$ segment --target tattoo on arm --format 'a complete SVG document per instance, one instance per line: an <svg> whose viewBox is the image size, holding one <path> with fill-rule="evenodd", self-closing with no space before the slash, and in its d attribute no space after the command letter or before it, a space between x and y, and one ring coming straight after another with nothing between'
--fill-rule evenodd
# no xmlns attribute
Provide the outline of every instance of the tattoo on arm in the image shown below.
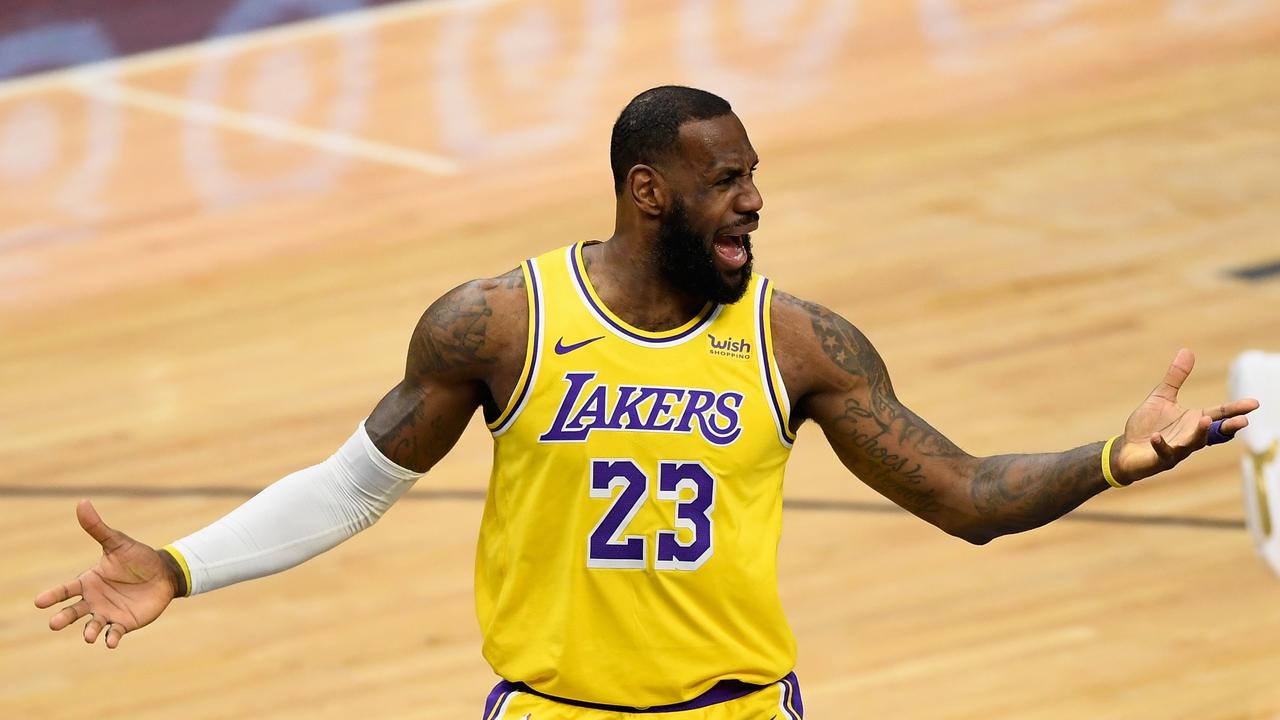
<svg viewBox="0 0 1280 720"><path fill-rule="evenodd" d="M906 454L886 447L886 441L899 432L886 420L878 417L856 400L847 398L844 402L844 412L823 430L837 447L850 446L862 451L853 461L855 473L866 483L889 497L903 507L917 514L933 513L943 509L934 490L928 485L923 464L906 456Z"/></svg>
<svg viewBox="0 0 1280 720"><path fill-rule="evenodd" d="M988 537L1025 531L1048 523L1069 512L1106 487L1101 479L1100 456L1103 443L1098 442L1061 453L1021 455L1003 455L984 458L978 465L971 482L971 497L978 516L989 521Z"/></svg>
<svg viewBox="0 0 1280 720"><path fill-rule="evenodd" d="M487 325L493 314L484 292L472 287L468 284L452 290L429 307L420 320L410 344L405 377L421 376L472 367L477 363L488 364L494 362L494 358L483 356L481 352L485 345Z"/></svg>
<svg viewBox="0 0 1280 720"><path fill-rule="evenodd" d="M821 306L780 293L779 297L802 306L810 313L813 330L826 357L845 372L852 379L866 384L868 405L862 409L888 432L894 427L899 442L912 447L923 455L931 457L961 457L967 455L930 425L897 401L884 361L864 334L845 319Z"/></svg>
<svg viewBox="0 0 1280 720"><path fill-rule="evenodd" d="M842 372L833 389L841 404L824 408L822 427L844 462L865 482L906 509L974 542L984 542L1001 534L1025 530L1042 525L1070 511L1102 489L1098 458L1100 443L1057 454L995 456L979 460L968 455L897 399L882 359L866 337L848 321L820 306L777 292L778 301L800 308L807 314L824 356Z"/></svg>
<svg viewBox="0 0 1280 720"><path fill-rule="evenodd" d="M819 305L803 301L784 293L777 293L778 302L801 309L808 317L822 353L839 371L835 384L840 404L827 410L822 428L837 450L843 459L862 480L906 509L926 517L945 510L936 485L928 481L929 466L940 464L950 468L971 458L943 435L898 401L883 360L867 338L847 320ZM813 414L811 409L801 406L801 415Z"/></svg>
<svg viewBox="0 0 1280 720"><path fill-rule="evenodd" d="M429 467L452 446L476 407L490 401L485 377L498 362L498 353L489 336L489 326L494 314L487 294L494 289L522 289L524 284L523 272L517 269L498 278L467 283L447 293L428 308L418 323L410 342L404 380L385 397L366 424L371 440L389 459L421 472Z"/></svg>

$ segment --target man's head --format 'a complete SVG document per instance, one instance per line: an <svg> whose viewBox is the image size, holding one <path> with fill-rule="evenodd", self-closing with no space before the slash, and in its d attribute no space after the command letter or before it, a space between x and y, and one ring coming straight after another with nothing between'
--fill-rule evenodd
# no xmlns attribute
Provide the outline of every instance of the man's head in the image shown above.
<svg viewBox="0 0 1280 720"><path fill-rule="evenodd" d="M749 233L755 229L763 202L752 178L758 159L742 125L725 100L705 91L676 86L662 86L641 93L625 107L614 126L611 141L611 163L620 212L633 212L653 230L655 259L673 285L684 292L718 302L735 302L743 296L750 278L752 259Z"/></svg>

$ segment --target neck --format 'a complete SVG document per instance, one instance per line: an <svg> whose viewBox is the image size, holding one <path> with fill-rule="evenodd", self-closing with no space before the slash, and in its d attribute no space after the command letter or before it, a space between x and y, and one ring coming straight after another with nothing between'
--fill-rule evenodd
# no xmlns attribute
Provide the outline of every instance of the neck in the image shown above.
<svg viewBox="0 0 1280 720"><path fill-rule="evenodd" d="M691 295L672 286L663 274L654 251L655 236L628 232L619 227L606 242L587 246L583 253L587 274L600 298L610 310L628 323L643 330L656 332L679 327L697 315L707 303L705 298Z"/></svg>

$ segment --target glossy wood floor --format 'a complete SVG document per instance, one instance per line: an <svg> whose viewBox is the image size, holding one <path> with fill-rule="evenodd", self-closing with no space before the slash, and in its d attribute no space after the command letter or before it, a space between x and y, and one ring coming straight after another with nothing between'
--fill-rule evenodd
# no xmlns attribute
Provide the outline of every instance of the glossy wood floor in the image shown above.
<svg viewBox="0 0 1280 720"><path fill-rule="evenodd" d="M664 81L700 85L727 95L753 134L765 202L757 265L783 288L844 312L879 345L903 399L972 453L1064 449L1115 434L1182 344L1200 356L1183 398L1193 404L1220 402L1230 361L1245 348L1280 350L1280 281L1238 282L1226 272L1280 258L1280 9L1268 1L1188 0L665 2L420 2L0 86L0 549L0 716L7 718L475 718L494 679L481 658L471 599L473 549L490 455L481 425L378 526L303 568L182 602L113 652L49 630L31 597L92 563L96 548L74 523L74 500L89 495L110 524L157 545L207 524L257 488L331 453L399 376L408 334L425 304L463 279L503 272L530 254L612 230L607 145L611 119L635 92ZM1280 581L1257 559L1243 528L1238 446L1202 453L1171 475L1092 500L1076 518L976 549L900 513L845 473L814 428L804 429L788 473L786 521L780 585L800 646L799 670L811 719L1280 718Z"/></svg>

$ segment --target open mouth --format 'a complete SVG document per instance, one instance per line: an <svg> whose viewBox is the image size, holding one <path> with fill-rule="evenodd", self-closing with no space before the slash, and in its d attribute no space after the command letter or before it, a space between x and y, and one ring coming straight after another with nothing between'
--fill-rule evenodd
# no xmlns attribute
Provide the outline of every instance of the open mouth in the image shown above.
<svg viewBox="0 0 1280 720"><path fill-rule="evenodd" d="M740 270L750 259L748 248L751 233L758 227L758 221L748 224L730 228L728 232L717 234L712 242L716 257L723 270L734 272Z"/></svg>
<svg viewBox="0 0 1280 720"><path fill-rule="evenodd" d="M746 244L749 238L749 234L742 234L738 235L717 235L713 242L716 257L727 270L734 271L741 269L746 263L748 259Z"/></svg>

